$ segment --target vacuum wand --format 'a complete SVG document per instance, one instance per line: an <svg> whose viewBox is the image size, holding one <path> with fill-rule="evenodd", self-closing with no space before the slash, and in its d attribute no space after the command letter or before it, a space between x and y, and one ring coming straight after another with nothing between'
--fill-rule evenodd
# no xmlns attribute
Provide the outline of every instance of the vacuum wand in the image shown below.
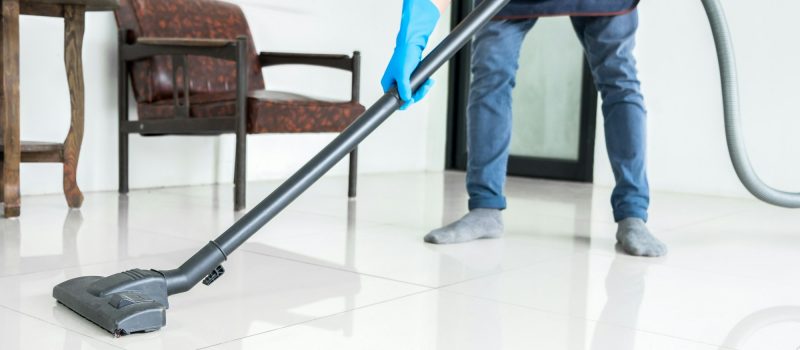
<svg viewBox="0 0 800 350"><path fill-rule="evenodd" d="M166 279L168 293L171 295L187 291L207 275L213 272L235 250L318 180L368 136L403 104L395 87L384 95L329 144L280 186L216 239L198 252L177 269L162 272ZM410 83L414 91L424 84L433 74L471 40L473 35L509 2L509 0L488 0L483 2L462 21L421 63L411 76Z"/></svg>

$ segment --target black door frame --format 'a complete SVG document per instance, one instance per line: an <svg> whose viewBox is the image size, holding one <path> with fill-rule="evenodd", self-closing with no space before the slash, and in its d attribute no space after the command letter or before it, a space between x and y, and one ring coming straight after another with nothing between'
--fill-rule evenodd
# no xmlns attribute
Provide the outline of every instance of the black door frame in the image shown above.
<svg viewBox="0 0 800 350"><path fill-rule="evenodd" d="M584 60L581 97L578 160L574 161L538 157L510 156L508 162L508 175L586 182L593 182L594 153L598 95L588 64ZM466 117L470 78L471 46L467 45L451 60L448 81L449 86L446 152L445 169L466 170ZM456 25L472 10L472 0L452 1L452 10L451 27Z"/></svg>

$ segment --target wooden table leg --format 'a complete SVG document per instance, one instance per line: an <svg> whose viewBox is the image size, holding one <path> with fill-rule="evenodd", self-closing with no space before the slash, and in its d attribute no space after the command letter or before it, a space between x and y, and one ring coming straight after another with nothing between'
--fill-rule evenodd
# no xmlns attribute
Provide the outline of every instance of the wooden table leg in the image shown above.
<svg viewBox="0 0 800 350"><path fill-rule="evenodd" d="M63 177L63 187L67 203L72 208L79 208L83 201L83 196L78 186L76 178L78 163L84 130L84 86L82 60L82 46L84 34L85 16L85 6L73 6L65 5L64 9L65 29L65 38L64 57L70 93L71 109L71 125L64 144Z"/></svg>
<svg viewBox="0 0 800 350"><path fill-rule="evenodd" d="M6 218L20 216L19 166L21 155L20 143L19 84L19 4L18 0L2 0L2 21L0 51L2 51L2 85L2 123L4 154L2 184L3 188L4 214Z"/></svg>

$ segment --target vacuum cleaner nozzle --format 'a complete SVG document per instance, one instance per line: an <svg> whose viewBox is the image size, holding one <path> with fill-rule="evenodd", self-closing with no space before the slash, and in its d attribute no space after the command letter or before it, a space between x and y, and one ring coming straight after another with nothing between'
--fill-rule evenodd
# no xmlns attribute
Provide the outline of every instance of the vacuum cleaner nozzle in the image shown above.
<svg viewBox="0 0 800 350"><path fill-rule="evenodd" d="M166 309L168 308L166 279L160 272L136 269L116 274L108 277L90 276L75 278L64 282L54 287L53 296L61 303L82 316L117 336L140 332L149 332L157 330L164 326L166 322Z"/></svg>

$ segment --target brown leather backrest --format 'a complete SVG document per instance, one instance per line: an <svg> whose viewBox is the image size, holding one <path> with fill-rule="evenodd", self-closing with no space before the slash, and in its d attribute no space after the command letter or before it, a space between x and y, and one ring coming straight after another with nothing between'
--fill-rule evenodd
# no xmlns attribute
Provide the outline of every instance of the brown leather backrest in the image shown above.
<svg viewBox="0 0 800 350"><path fill-rule="evenodd" d="M131 30L136 37L234 39L244 34L248 39L249 87L251 91L265 88L257 54L245 16L237 5L217 0L121 0L119 9L115 11L118 28ZM131 75L136 101L146 103L173 98L172 75L172 59L168 56L157 56L153 58L136 62L131 67ZM236 91L236 77L235 62L200 56L189 56L188 63L189 86L190 94Z"/></svg>

